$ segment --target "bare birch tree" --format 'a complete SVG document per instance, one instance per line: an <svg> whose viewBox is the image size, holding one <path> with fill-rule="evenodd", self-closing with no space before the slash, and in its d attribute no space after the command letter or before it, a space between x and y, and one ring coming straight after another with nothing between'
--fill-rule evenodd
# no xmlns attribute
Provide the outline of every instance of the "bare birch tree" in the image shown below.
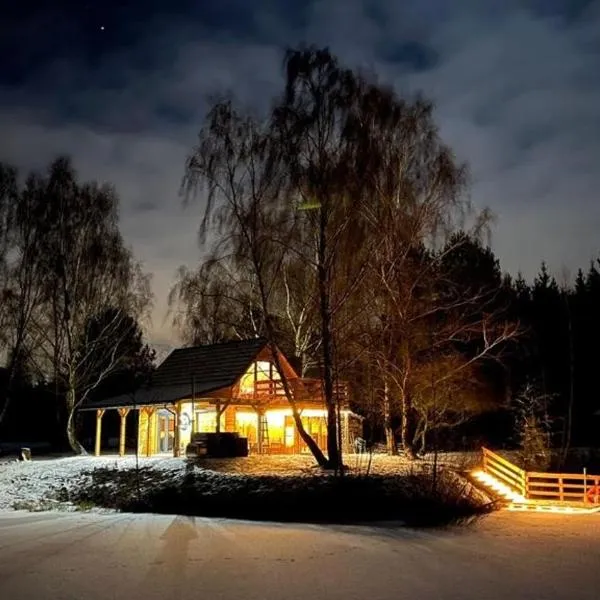
<svg viewBox="0 0 600 600"><path fill-rule="evenodd" d="M68 158L58 158L50 167L47 176L39 180L37 216L43 233L37 250L43 259L43 307L35 313L34 332L41 340L36 356L38 368L48 371L65 397L67 413L67 436L72 450L81 454L85 451L77 439L75 421L77 410L95 388L110 374L119 368L123 350L123 341L131 334L124 325L130 317L137 319L145 316L150 305L149 279L124 245L118 226L118 199L112 188L91 183L80 184ZM90 359L97 355L99 345L106 349L101 364ZM94 336L90 337L90 322L102 318Z"/></svg>
<svg viewBox="0 0 600 600"><path fill-rule="evenodd" d="M211 262L233 259L238 272L249 273L254 280L260 304L264 330L270 345L275 365L291 408L298 433L320 465L325 466L329 463L315 441L305 429L289 382L280 361L276 346L276 330L272 307L274 282L280 276L286 253L286 246L276 239L286 239L289 231L294 228L294 216L290 206L280 203L281 184L279 171L271 163L271 139L269 129L252 118L239 116L230 101L222 101L213 106L200 133L199 142L187 162L183 189L188 200L199 190L207 189L206 206L200 227L200 242L205 244L212 224L221 237L212 249Z"/></svg>
<svg viewBox="0 0 600 600"><path fill-rule="evenodd" d="M178 280L171 290L169 296L169 305L173 318L173 323L179 330L186 344L211 344L234 339L244 339L266 334L260 329L263 321L260 300L249 273L240 273L233 261L222 257L215 260L210 259L203 262L194 271L181 266L178 273Z"/></svg>

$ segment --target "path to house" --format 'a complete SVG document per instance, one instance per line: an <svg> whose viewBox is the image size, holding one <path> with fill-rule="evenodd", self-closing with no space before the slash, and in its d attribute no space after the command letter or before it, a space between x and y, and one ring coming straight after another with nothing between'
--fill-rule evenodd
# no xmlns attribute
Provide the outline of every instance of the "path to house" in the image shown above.
<svg viewBox="0 0 600 600"><path fill-rule="evenodd" d="M91 600L112 598L246 600L404 599L486 599L598 600L600 593L600 517L535 514L496 513L472 529L441 532L415 531L394 527L331 527L264 524L166 516L0 512L0 597L15 600L35 598L83 598Z"/></svg>

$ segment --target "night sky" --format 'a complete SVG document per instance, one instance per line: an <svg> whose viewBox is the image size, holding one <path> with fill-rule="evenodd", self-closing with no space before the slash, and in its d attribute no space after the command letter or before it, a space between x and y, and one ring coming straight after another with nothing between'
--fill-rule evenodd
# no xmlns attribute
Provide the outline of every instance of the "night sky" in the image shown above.
<svg viewBox="0 0 600 600"><path fill-rule="evenodd" d="M373 69L404 93L421 90L435 101L442 135L472 167L471 197L478 206L488 206L498 215L491 241L504 269L533 278L543 258L559 279L600 254L600 2L568 0L422 0L413 3L396 0L170 0L120 1L20 0L2 8L0 26L0 158L24 169L43 167L59 153L71 153L82 177L113 181L122 197L122 231L153 277L157 302L151 336L157 342L175 341L169 321L165 321L166 299L177 266L197 262L196 230L200 208L184 210L178 195L185 155L193 144L211 94L230 90L248 107L263 109L281 86L282 49L303 42L327 45L347 63Z"/></svg>

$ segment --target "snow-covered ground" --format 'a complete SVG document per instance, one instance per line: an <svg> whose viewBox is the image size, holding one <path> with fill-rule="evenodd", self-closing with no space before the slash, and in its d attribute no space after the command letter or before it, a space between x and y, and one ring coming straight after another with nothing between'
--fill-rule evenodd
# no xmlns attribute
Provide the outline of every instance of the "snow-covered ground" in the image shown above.
<svg viewBox="0 0 600 600"><path fill-rule="evenodd" d="M73 488L84 484L90 479L89 472L100 467L118 470L135 469L136 461L134 455L121 458L114 456L77 456L27 462L11 462L0 464L0 509L21 508L32 510L69 509L55 501L53 497L60 488ZM193 468L210 470L217 473L267 475L276 474L283 476L313 475L318 472L311 457L297 456L250 456L246 458L230 459L211 459L198 461ZM401 457L373 454L369 471L380 474L401 474L413 469L425 468L431 463L426 460L411 464ZM189 465L184 459L168 457L139 458L139 466L159 472L164 480L177 479L184 475ZM471 467L477 456L457 453L441 455L440 462L458 468ZM355 471L364 472L369 468L368 455L348 455L345 460L347 465Z"/></svg>
<svg viewBox="0 0 600 600"><path fill-rule="evenodd" d="M180 599L210 598L228 600L403 600L597 600L600 596L600 517L498 512L466 530L420 531L389 526L370 527L287 525L156 515L118 515L0 512L0 597L15 600L38 598L66 598L96 600L113 598Z"/></svg>
<svg viewBox="0 0 600 600"><path fill-rule="evenodd" d="M0 464L0 509L25 508L32 510L68 509L68 507L62 507L53 498L57 491L64 487L70 488L85 484L90 478L88 472L98 468L107 468L119 470L134 469L136 464L135 458L76 456L45 460L34 460L30 462L13 462ZM185 463L179 459L157 457L140 459L140 466L156 469L164 473L166 477L176 477L184 473Z"/></svg>

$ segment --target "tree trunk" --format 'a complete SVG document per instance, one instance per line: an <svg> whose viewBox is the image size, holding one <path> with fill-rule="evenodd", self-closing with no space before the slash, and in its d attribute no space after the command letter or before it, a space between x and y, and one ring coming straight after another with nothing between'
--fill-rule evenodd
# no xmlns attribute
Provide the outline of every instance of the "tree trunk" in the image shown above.
<svg viewBox="0 0 600 600"><path fill-rule="evenodd" d="M305 430L299 413L287 378L282 367L274 340L274 328L271 319L264 283L262 277L258 274L258 280L259 290L263 307L265 329L266 329L272 356L284 388L284 392L292 410L293 419L298 433L313 455L320 467L327 467L327 460L318 445L309 433ZM254 257L253 257L255 266L261 263ZM261 273L257 267L257 273Z"/></svg>
<svg viewBox="0 0 600 600"><path fill-rule="evenodd" d="M425 454L426 450L426 443L427 431L428 427L427 425L427 421L425 421L422 428L420 435L420 445L419 452L422 457Z"/></svg>
<svg viewBox="0 0 600 600"><path fill-rule="evenodd" d="M75 389L71 387L67 392L68 421L67 419L67 436L69 444L74 453L81 455L88 454L77 438L76 426L76 422L75 418L77 409L75 399Z"/></svg>
<svg viewBox="0 0 600 600"><path fill-rule="evenodd" d="M392 426L391 406L387 381L384 381L384 426L387 450L390 455L398 455L398 448L396 442L394 430Z"/></svg>
<svg viewBox="0 0 600 600"><path fill-rule="evenodd" d="M409 419L410 403L404 390L401 390L401 443L404 454L412 461L415 457L412 445L409 438Z"/></svg>
<svg viewBox="0 0 600 600"><path fill-rule="evenodd" d="M344 473L343 464L343 459L344 447L342 419L341 407L340 402L338 397L336 397L336 416L337 438L337 445L339 452L340 472L343 476Z"/></svg>
<svg viewBox="0 0 600 600"><path fill-rule="evenodd" d="M4 403L0 412L0 426L8 413L8 409L12 399L12 386L14 378L15 372L15 365L11 364L9 371L5 394L4 397ZM14 363L14 359L10 362Z"/></svg>
<svg viewBox="0 0 600 600"><path fill-rule="evenodd" d="M326 467L332 469L337 469L341 467L340 454L338 445L336 404L334 396L333 377L333 354L332 321L328 271L326 263L326 229L327 223L325 210L321 207L320 212L318 258L318 283L320 302L320 311L322 331L323 365L324 394L327 413L327 449L328 459Z"/></svg>
<svg viewBox="0 0 600 600"><path fill-rule="evenodd" d="M1 411L0 412L0 425L1 425L8 411L9 406L11 398L10 392L7 390L5 397L4 403Z"/></svg>
<svg viewBox="0 0 600 600"><path fill-rule="evenodd" d="M307 446L313 455L320 467L327 467L327 460L319 446L309 433L305 429L301 420L301 416L296 406L295 400L287 378L282 368L277 351L277 348L274 342L270 342L270 347L275 363L276 368L281 378L285 393L292 410L292 414L297 431L303 441ZM270 326L267 326L270 335Z"/></svg>

